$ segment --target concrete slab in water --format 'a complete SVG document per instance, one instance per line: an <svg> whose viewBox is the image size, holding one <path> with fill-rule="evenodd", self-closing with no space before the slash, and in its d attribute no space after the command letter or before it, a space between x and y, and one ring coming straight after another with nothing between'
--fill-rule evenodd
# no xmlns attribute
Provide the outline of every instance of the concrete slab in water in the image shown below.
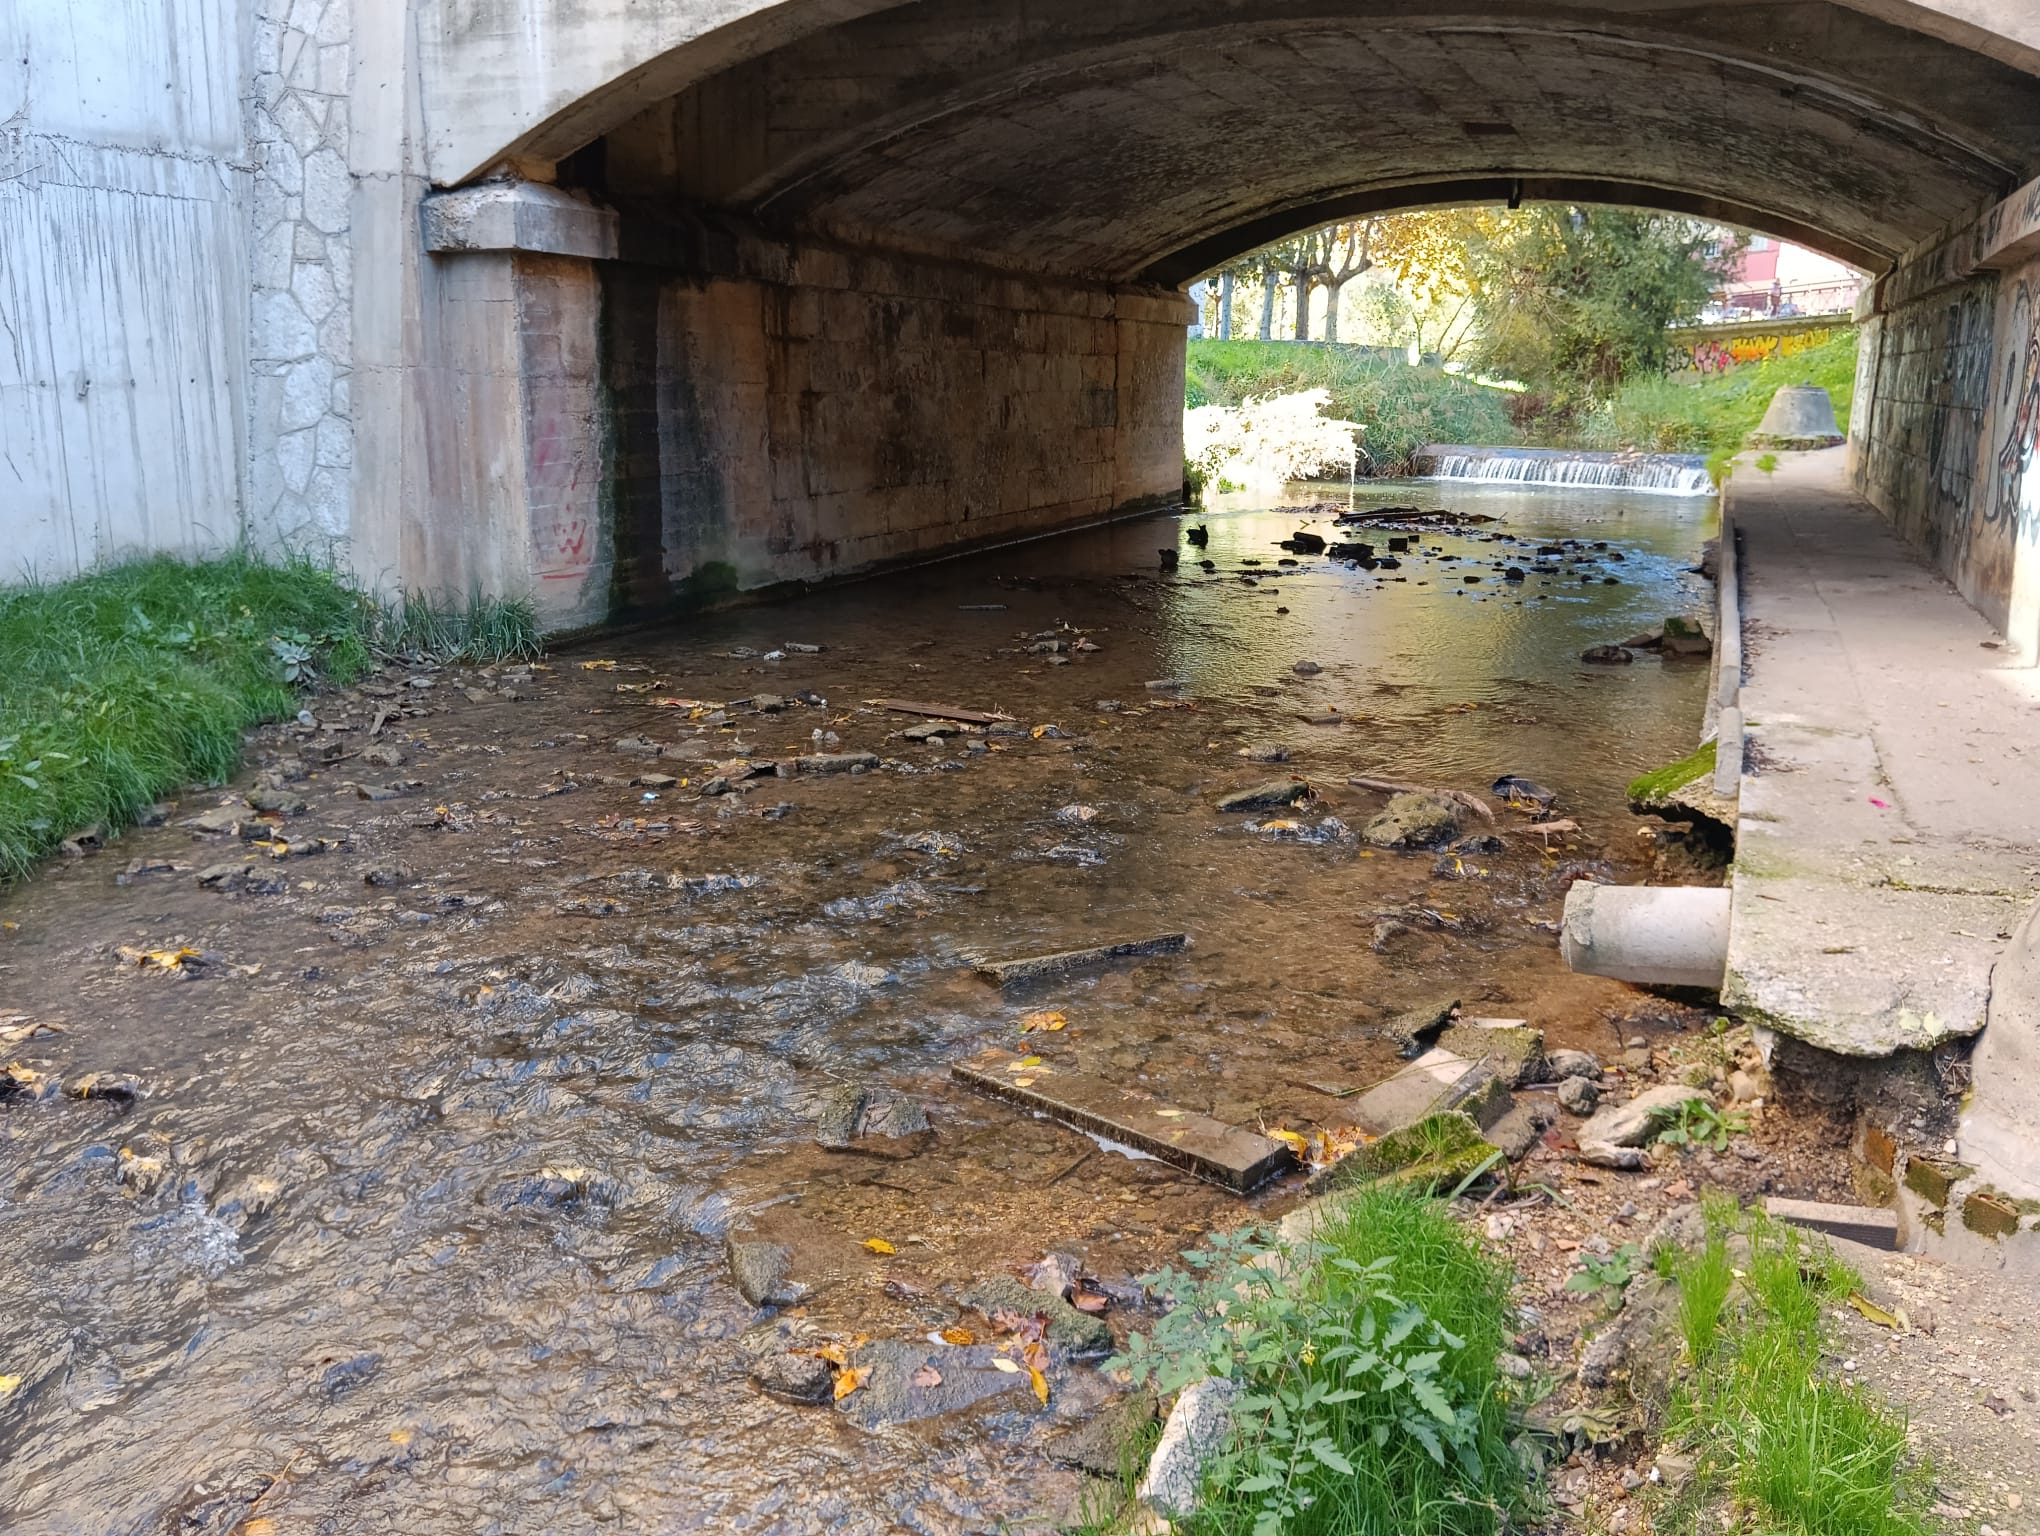
<svg viewBox="0 0 2040 1536"><path fill-rule="evenodd" d="M1001 985L1038 981L1107 964L1116 959L1155 956L1177 953L1188 947L1189 937L1184 933L1172 933L1147 938L1006 961L983 961L976 966L977 973L988 980Z"/></svg>
<svg viewBox="0 0 2040 1536"><path fill-rule="evenodd" d="M1384 1136L1403 1129L1430 1115L1463 1107L1484 1127L1508 1109L1508 1099L1491 1070L1448 1051L1434 1048L1352 1102L1353 1123L1372 1136Z"/></svg>
<svg viewBox="0 0 2040 1536"><path fill-rule="evenodd" d="M1236 1192L1246 1193L1288 1168L1293 1155L1283 1143L1194 1111L1178 1109L1096 1077L1058 1071L1049 1064L1023 1072L1011 1070L1020 1058L1005 1049L994 1049L952 1067L952 1077L968 1087L1137 1150Z"/></svg>

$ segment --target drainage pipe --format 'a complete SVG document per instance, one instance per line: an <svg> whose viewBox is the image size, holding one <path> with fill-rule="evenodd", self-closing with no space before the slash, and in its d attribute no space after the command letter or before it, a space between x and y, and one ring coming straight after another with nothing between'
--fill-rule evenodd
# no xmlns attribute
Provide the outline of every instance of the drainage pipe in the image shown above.
<svg viewBox="0 0 2040 1536"><path fill-rule="evenodd" d="M1560 949L1572 970L1641 984L1697 987L1718 990L1724 979L1730 924L1730 892L1725 888L1695 887L1611 886L1582 881L1571 886L1565 902Z"/></svg>

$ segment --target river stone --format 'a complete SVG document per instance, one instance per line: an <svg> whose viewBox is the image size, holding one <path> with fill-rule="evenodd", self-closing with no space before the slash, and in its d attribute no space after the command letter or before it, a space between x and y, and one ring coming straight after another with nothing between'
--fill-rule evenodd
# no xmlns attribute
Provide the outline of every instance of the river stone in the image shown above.
<svg viewBox="0 0 2040 1536"><path fill-rule="evenodd" d="M1603 644L1590 647L1583 651L1580 658L1583 663L1598 665L1628 665L1634 661L1634 655L1623 646Z"/></svg>
<svg viewBox="0 0 2040 1536"><path fill-rule="evenodd" d="M1684 618L1668 617L1663 624L1661 634L1661 648L1665 654L1680 656L1711 656L1713 643L1696 622Z"/></svg>
<svg viewBox="0 0 2040 1536"><path fill-rule="evenodd" d="M791 1249L782 1244L732 1236L727 1240L726 1252L732 1280L740 1294L754 1306L784 1306L796 1304L806 1293L807 1286L788 1278L792 1257Z"/></svg>
<svg viewBox="0 0 2040 1536"><path fill-rule="evenodd" d="M1674 1120L1684 1104L1709 1101L1710 1096L1705 1089L1681 1084L1666 1084L1644 1091L1623 1104L1604 1107L1579 1128L1577 1139L1584 1151L1590 1141L1618 1148L1634 1148L1646 1145L1657 1131Z"/></svg>
<svg viewBox="0 0 2040 1536"><path fill-rule="evenodd" d="M753 1361L749 1369L750 1379L769 1395L794 1403L817 1405L827 1402L833 1389L833 1376L827 1363L811 1354L790 1351L763 1355Z"/></svg>
<svg viewBox="0 0 2040 1536"><path fill-rule="evenodd" d="M852 1364L865 1374L861 1387L837 1403L838 1411L867 1429L951 1414L1003 1393L1019 1393L1019 1401L1010 1406L1029 1412L1038 1408L1026 1370L1001 1371L991 1361L1002 1352L987 1344L956 1347L915 1340L885 1339L860 1345L851 1356ZM933 1386L917 1386L912 1379L924 1366L933 1368L941 1379ZM1005 1357L1017 1364L1017 1351L1007 1351Z"/></svg>
<svg viewBox="0 0 2040 1536"><path fill-rule="evenodd" d="M1157 1416L1158 1402L1150 1390L1138 1389L1107 1403L1086 1421L1045 1441L1042 1453L1051 1461L1113 1480L1121 1477L1126 1449Z"/></svg>
<svg viewBox="0 0 2040 1536"><path fill-rule="evenodd" d="M1377 847L1421 849L1434 848L1449 842L1460 834L1460 808L1441 797L1419 793L1403 793L1393 797L1382 812L1369 821L1362 834L1365 841Z"/></svg>
<svg viewBox="0 0 2040 1536"><path fill-rule="evenodd" d="M1550 1078L1561 1082L1567 1078L1580 1077L1598 1080L1602 1075L1602 1064L1593 1053L1572 1049L1557 1049L1546 1052L1545 1067Z"/></svg>
<svg viewBox="0 0 2040 1536"><path fill-rule="evenodd" d="M867 1090L858 1134L897 1138L915 1135L930 1130L930 1124L924 1105L912 1096L888 1089Z"/></svg>
<svg viewBox="0 0 2040 1536"><path fill-rule="evenodd" d="M1517 1103L1486 1129L1486 1139L1512 1161L1519 1162L1535 1148L1545 1130L1557 1120L1556 1112L1547 1104L1535 1100Z"/></svg>
<svg viewBox="0 0 2040 1536"><path fill-rule="evenodd" d="M1428 1002L1400 1011L1381 1028L1383 1037L1395 1043L1406 1057L1413 1057L1424 1049L1429 1039L1452 1022L1460 1007L1459 998L1439 997ZM1381 926L1391 926L1407 932L1399 924L1377 925L1376 935L1378 948Z"/></svg>
<svg viewBox="0 0 2040 1536"><path fill-rule="evenodd" d="M1543 1061L1543 1033L1518 1023L1492 1023L1475 1020L1456 1023L1438 1037L1437 1046L1469 1060L1485 1063L1507 1087L1519 1087L1535 1078Z"/></svg>
<svg viewBox="0 0 2040 1536"><path fill-rule="evenodd" d="M1234 1403L1242 1388L1230 1379L1206 1378L1184 1389L1173 1406L1137 1491L1138 1498L1166 1517L1179 1520L1193 1514L1198 1507L1204 1466L1229 1439L1234 1419Z"/></svg>
<svg viewBox="0 0 2040 1536"><path fill-rule="evenodd" d="M879 768L881 761L877 755L869 753L843 753L839 754L812 754L799 756L794 760L798 773L844 773L862 769L868 770Z"/></svg>
<svg viewBox="0 0 2040 1536"><path fill-rule="evenodd" d="M1309 796L1311 787L1303 780L1291 778L1274 780L1228 794L1219 800L1218 809L1222 812L1239 812L1272 809L1292 804Z"/></svg>
<svg viewBox="0 0 2040 1536"><path fill-rule="evenodd" d="M1028 1318L1043 1312L1049 1317L1045 1340L1051 1345L1075 1355L1109 1354L1113 1343L1110 1327L1103 1317L1081 1312L1057 1295L1034 1290L1015 1277L998 1275L980 1280L961 1294L963 1304L989 1316L1003 1310Z"/></svg>
<svg viewBox="0 0 2040 1536"><path fill-rule="evenodd" d="M1592 1079L1584 1076L1568 1076L1560 1081L1556 1096L1561 1107L1575 1115L1586 1116L1592 1114L1598 1101L1600 1089Z"/></svg>
<svg viewBox="0 0 2040 1536"><path fill-rule="evenodd" d="M824 1147L838 1149L848 1147L858 1133L866 1101L865 1089L856 1085L842 1085L828 1091L821 1100L817 1114L816 1142Z"/></svg>

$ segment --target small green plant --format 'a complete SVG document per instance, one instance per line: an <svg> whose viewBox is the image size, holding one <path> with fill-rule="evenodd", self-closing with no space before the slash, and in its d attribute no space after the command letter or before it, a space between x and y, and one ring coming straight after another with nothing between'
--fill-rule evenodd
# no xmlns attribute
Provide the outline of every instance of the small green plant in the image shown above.
<svg viewBox="0 0 2040 1536"><path fill-rule="evenodd" d="M1503 1341L1508 1278L1433 1201L1407 1191L1376 1187L1358 1193L1301 1248L1282 1249L1254 1231L1219 1236L1184 1257L1187 1267L1144 1278L1173 1304L1149 1335L1136 1334L1109 1366L1170 1391L1211 1375L1239 1381L1233 1438L1207 1470L1202 1508L1179 1529L1197 1536L1317 1536L1366 1531L1494 1536L1525 1503L1523 1474L1507 1439L1507 1412L1495 1359Z"/></svg>
<svg viewBox="0 0 2040 1536"><path fill-rule="evenodd" d="M1774 473L1778 466L1778 460L1775 454L1767 452L1759 456L1755 461L1755 466L1758 470L1767 474Z"/></svg>
<svg viewBox="0 0 2040 1536"><path fill-rule="evenodd" d="M1826 1245L1722 1197L1703 1204L1705 1235L1697 1249L1675 1251L1670 1266L1680 1290L1682 1333L1694 1371L1673 1399L1668 1422L1669 1437L1694 1449L1700 1462L1691 1487L1654 1511L1653 1526L1668 1536L1710 1536L1721 1527L1715 1513L1733 1500L1762 1513L1757 1528L1784 1536L1925 1536L1930 1472L1909 1445L1905 1421L1860 1385L1834 1379L1828 1368L1822 1306L1847 1296L1860 1280Z"/></svg>
<svg viewBox="0 0 2040 1536"><path fill-rule="evenodd" d="M1612 1311L1618 1308L1630 1282L1637 1272L1641 1251L1637 1243L1627 1243L1604 1256L1583 1252L1580 1256L1581 1267L1568 1277L1564 1287L1569 1292L1597 1295L1606 1309Z"/></svg>
<svg viewBox="0 0 2040 1536"><path fill-rule="evenodd" d="M1723 1111L1709 1101L1695 1099L1682 1104L1674 1121L1659 1132L1656 1139L1659 1144L1681 1147L1705 1147L1717 1152L1726 1151L1732 1136L1745 1133L1749 1127L1746 1117Z"/></svg>

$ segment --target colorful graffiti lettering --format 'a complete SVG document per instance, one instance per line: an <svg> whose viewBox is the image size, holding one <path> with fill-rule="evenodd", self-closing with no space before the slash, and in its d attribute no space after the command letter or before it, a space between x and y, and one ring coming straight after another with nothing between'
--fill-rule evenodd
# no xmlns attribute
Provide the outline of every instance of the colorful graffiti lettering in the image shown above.
<svg viewBox="0 0 2040 1536"><path fill-rule="evenodd" d="M1673 367L1707 374L1720 374L1738 365L1796 356L1820 346L1831 338L1833 331L1819 330L1731 337L1724 340L1708 338L1693 342L1682 353L1674 352Z"/></svg>

